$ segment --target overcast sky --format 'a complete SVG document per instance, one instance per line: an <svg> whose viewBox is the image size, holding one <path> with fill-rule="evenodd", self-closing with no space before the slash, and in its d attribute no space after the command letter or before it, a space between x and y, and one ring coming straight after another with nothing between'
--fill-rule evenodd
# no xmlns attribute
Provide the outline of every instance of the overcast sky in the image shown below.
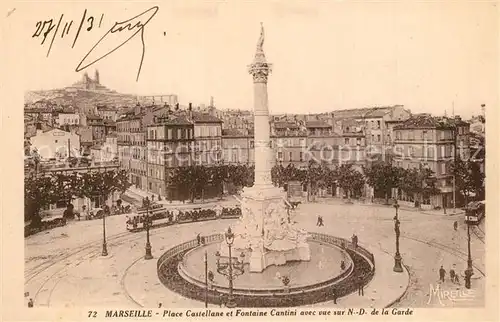
<svg viewBox="0 0 500 322"><path fill-rule="evenodd" d="M144 37L146 49L139 81L135 78L141 55L140 37L133 39L107 57L86 69L91 77L97 67L104 85L119 92L143 95L176 93L183 105L190 101L195 104L208 103L212 95L218 108L252 109L252 78L247 71L247 65L252 62L262 20L266 35L264 49L269 62L275 65L268 84L271 113L310 113L358 107L403 104L414 112L451 113L454 103L455 113L467 116L479 113L481 103L496 109L497 86L497 9L493 2L451 1L436 3L421 3L402 1L398 4L377 2L331 1L326 4L309 1L264 1L260 4L236 2L181 1L158 4L159 12L145 28ZM75 68L83 57L116 21L123 21L149 8L155 4L137 2L132 4L117 3L87 5L63 3L39 5L38 9L28 11L28 4L21 5L11 16L11 32L22 45L19 49L20 68L25 90L60 88L79 80L84 71L77 73ZM38 20L53 19L57 22L62 13L64 16L49 57L45 57L52 38L52 33L42 46L40 37L32 37ZM85 7L89 16L94 15L96 25L104 12L101 28L95 27L88 33L83 27L73 50L71 46ZM73 25L66 37L60 38L64 23L73 20Z"/></svg>

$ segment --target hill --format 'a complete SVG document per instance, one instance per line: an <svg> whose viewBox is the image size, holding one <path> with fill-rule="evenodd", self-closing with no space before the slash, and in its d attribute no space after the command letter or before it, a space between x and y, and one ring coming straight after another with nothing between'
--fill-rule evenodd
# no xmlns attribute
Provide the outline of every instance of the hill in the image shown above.
<svg viewBox="0 0 500 322"><path fill-rule="evenodd" d="M36 91L26 91L24 98L26 104L34 103L38 101L47 101L59 105L71 105L83 111L89 110L98 104L104 104L110 106L122 107L123 106L134 106L137 101L137 97L135 95L116 93L118 92L107 90L108 91L77 89L72 88L71 90L65 89L60 89Z"/></svg>

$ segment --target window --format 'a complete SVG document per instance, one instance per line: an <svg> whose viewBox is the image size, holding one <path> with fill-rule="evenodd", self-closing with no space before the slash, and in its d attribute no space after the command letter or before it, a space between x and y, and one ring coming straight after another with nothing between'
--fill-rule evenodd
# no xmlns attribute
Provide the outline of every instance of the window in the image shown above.
<svg viewBox="0 0 500 322"><path fill-rule="evenodd" d="M299 139L299 142L300 146L304 147L305 145L305 139Z"/></svg>
<svg viewBox="0 0 500 322"><path fill-rule="evenodd" d="M289 161L292 161L292 152L289 152Z"/></svg>
<svg viewBox="0 0 500 322"><path fill-rule="evenodd" d="M252 140L250 140L250 148L254 148L254 141Z"/></svg>
<svg viewBox="0 0 500 322"><path fill-rule="evenodd" d="M427 147L427 157L430 158L434 158L434 148L432 147Z"/></svg>
<svg viewBox="0 0 500 322"><path fill-rule="evenodd" d="M303 158L303 152L300 152L300 160L301 162L304 161Z"/></svg>
<svg viewBox="0 0 500 322"><path fill-rule="evenodd" d="M446 164L444 163L442 163L440 164L441 168L441 174L445 174L446 172Z"/></svg>
<svg viewBox="0 0 500 322"><path fill-rule="evenodd" d="M381 127L381 122L379 121L377 121L377 129L380 129Z"/></svg>
<svg viewBox="0 0 500 322"><path fill-rule="evenodd" d="M357 138L356 141L356 143L358 146L361 145L361 138Z"/></svg>
<svg viewBox="0 0 500 322"><path fill-rule="evenodd" d="M411 146L409 148L409 154L410 156L414 156L414 148L415 147Z"/></svg>
<svg viewBox="0 0 500 322"><path fill-rule="evenodd" d="M349 143L349 138L345 138L345 145L348 145Z"/></svg>
<svg viewBox="0 0 500 322"><path fill-rule="evenodd" d="M282 160L283 156L281 151L279 151L278 154L278 160Z"/></svg>
<svg viewBox="0 0 500 322"><path fill-rule="evenodd" d="M377 142L381 142L381 136L379 133L377 136Z"/></svg>

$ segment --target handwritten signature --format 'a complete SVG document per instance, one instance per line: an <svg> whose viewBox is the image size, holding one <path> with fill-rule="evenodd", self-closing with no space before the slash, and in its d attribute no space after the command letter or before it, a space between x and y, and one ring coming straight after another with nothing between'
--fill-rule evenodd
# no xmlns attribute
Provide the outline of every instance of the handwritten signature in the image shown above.
<svg viewBox="0 0 500 322"><path fill-rule="evenodd" d="M130 40L140 33L142 45L142 52L140 62L137 73L136 82L139 78L145 53L144 32L145 27L157 13L160 7L156 6L153 6L147 10L127 20L120 22L116 22L100 40L94 45L77 66L75 71L78 72L85 69L116 51ZM102 48L112 48L110 51Z"/></svg>
<svg viewBox="0 0 500 322"><path fill-rule="evenodd" d="M121 47L130 40L140 33L142 44L142 53L136 79L138 81L145 53L144 32L145 27L158 11L160 7L154 6L134 17L124 21L116 22L96 44L89 51L80 62L76 68L76 73L83 70L109 55ZM64 18L64 14L61 14L57 22L53 19L36 22L36 31L32 34L32 38L40 39L43 46L51 34L50 44L45 57L49 57L52 48L57 35L60 35L60 38L64 38L69 35L73 25L73 20L70 21ZM82 31L87 32L100 28L104 17L102 13L98 21L93 15L88 14L87 9L85 9L72 43L71 48L74 48L80 36Z"/></svg>

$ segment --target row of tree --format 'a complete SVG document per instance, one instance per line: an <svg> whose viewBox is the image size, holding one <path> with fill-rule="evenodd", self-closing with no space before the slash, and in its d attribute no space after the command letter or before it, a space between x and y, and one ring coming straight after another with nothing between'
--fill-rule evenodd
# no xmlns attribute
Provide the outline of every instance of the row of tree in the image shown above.
<svg viewBox="0 0 500 322"><path fill-rule="evenodd" d="M200 196L203 200L207 188L212 187L217 190L217 193L221 198L226 185L230 184L238 190L246 186L252 186L254 181L254 165L226 165L222 164L213 166L195 165L177 168L171 173L167 184L175 189L188 192L190 201L194 201L195 197Z"/></svg>
<svg viewBox="0 0 500 322"><path fill-rule="evenodd" d="M409 196L413 196L417 203L421 203L424 197L439 193L437 186L437 179L433 171L425 167L406 169L399 167L395 167L385 162L378 162L362 167L362 173L356 170L351 163L332 168L325 163L319 164L312 160L306 169L299 169L290 164L286 167L279 165L274 166L272 170L272 179L274 184L278 186L287 186L290 181L297 181L307 186L308 196L314 196L319 188L339 187L346 193L347 197L360 195L365 183L373 187L376 192L383 195L387 203L393 188L399 189ZM484 199L484 175L480 170L479 163L458 160L448 164L450 173L454 175L457 192L463 196L466 204L472 195L478 199Z"/></svg>
<svg viewBox="0 0 500 322"><path fill-rule="evenodd" d="M50 205L58 202L63 201L69 204L73 199L81 197L94 198L98 197L102 200L107 200L111 194L118 191L124 193L130 186L127 170L108 170L97 172L97 171L81 173L74 172L70 174L56 173L50 175L44 174L39 175L33 174L26 176L24 184L25 194L25 221L30 221L33 226L41 225L41 210Z"/></svg>

